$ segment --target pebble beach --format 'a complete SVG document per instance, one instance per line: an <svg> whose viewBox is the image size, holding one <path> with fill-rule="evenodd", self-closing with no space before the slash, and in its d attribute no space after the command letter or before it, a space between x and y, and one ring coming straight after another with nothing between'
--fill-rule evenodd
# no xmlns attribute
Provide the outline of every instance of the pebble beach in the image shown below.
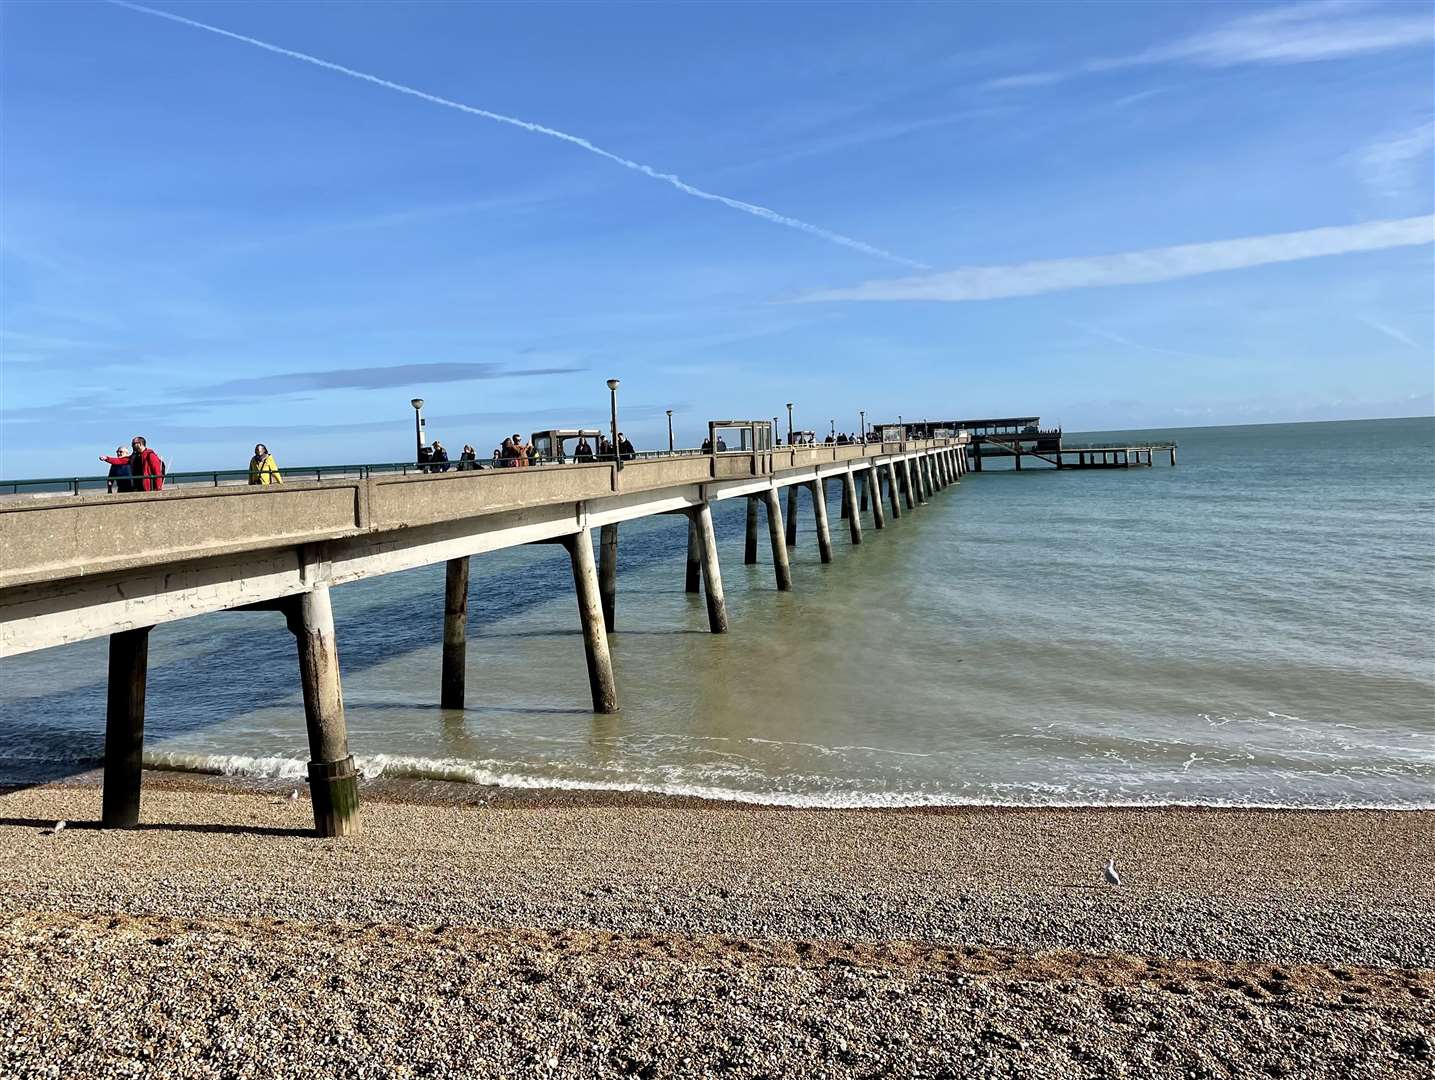
<svg viewBox="0 0 1435 1080"><path fill-rule="evenodd" d="M147 774L142 828L119 833L97 829L98 791L85 781L0 793L0 1076L925 1076L1429 1077L1435 1069L1435 815L1427 812L959 808L923 811L802 811L707 805L678 800L485 790L457 785L378 786L366 792L361 835L332 841L311 837L307 793ZM1100 866L1114 852L1124 885L1105 885Z"/></svg>

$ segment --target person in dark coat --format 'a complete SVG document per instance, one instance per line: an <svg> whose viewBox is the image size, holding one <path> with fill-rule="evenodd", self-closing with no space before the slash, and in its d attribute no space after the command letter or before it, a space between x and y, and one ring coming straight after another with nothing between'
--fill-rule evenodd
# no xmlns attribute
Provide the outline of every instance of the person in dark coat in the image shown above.
<svg viewBox="0 0 1435 1080"><path fill-rule="evenodd" d="M574 461L581 463L590 463L594 461L594 450L584 436L579 441L576 446L574 452Z"/></svg>
<svg viewBox="0 0 1435 1080"><path fill-rule="evenodd" d="M114 457L101 455L100 460L110 465L108 476L109 480L108 489L111 493L128 493L134 490L130 478L130 452L128 447L118 446Z"/></svg>
<svg viewBox="0 0 1435 1080"><path fill-rule="evenodd" d="M446 472L450 469L448 452L438 439L434 439L432 446L432 452L433 472Z"/></svg>
<svg viewBox="0 0 1435 1080"><path fill-rule="evenodd" d="M618 445L621 456L624 460L630 460L635 457L635 450L632 443L627 439L623 432L619 432L618 437L619 441Z"/></svg>

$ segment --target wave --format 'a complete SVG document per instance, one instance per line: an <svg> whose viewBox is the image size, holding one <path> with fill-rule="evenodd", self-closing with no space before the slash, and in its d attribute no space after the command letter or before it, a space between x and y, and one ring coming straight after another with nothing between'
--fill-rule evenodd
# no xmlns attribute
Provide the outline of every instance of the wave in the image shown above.
<svg viewBox="0 0 1435 1080"><path fill-rule="evenodd" d="M1229 799L1180 799L1159 797L1108 799L1053 784L993 785L1028 789L1028 797L965 794L948 791L835 791L819 792L751 790L699 783L576 779L491 769L470 761L398 755L355 756L356 766L364 780L390 779L443 781L507 789L554 790L644 794L801 809L902 809L980 807L1025 808L1144 808L1167 807L1325 811L1346 810L1435 811L1435 802L1397 803L1350 801L1315 803ZM202 774L283 780L304 780L307 776L307 761L291 757L207 754L172 752L145 753L144 763L147 768Z"/></svg>

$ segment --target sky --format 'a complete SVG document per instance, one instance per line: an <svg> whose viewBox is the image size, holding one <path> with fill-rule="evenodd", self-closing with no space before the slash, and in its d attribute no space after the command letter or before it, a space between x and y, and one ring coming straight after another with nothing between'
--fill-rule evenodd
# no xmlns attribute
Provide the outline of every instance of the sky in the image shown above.
<svg viewBox="0 0 1435 1080"><path fill-rule="evenodd" d="M413 397L423 397L430 435L488 454L507 432L606 423L609 378L619 378L620 425L640 449L665 446L668 408L679 445L697 446L709 420L781 416L791 400L798 428L857 430L860 409L871 419L1035 415L1073 431L1421 415L1435 411L1435 11L1428 2L919 4L112 3L6 1L0 16L0 478L93 474L99 455L143 433L176 470L243 467L258 440L284 465L398 461L413 455Z"/></svg>

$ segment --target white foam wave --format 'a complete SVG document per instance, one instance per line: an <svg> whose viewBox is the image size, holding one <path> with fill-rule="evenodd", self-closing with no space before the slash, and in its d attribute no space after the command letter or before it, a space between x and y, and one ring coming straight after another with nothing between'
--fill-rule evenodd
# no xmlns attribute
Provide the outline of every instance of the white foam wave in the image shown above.
<svg viewBox="0 0 1435 1080"><path fill-rule="evenodd" d="M1175 799L1162 797L1109 799L1051 784L992 785L993 790L1019 788L1028 792L1027 798L925 791L758 791L696 783L595 780L546 776L490 769L470 761L381 754L354 759L364 779L407 779L445 781L511 789L560 790L649 794L802 809L906 809L975 806L1013 808L1172 807L1330 811L1339 810L1435 810L1435 801L1405 804L1350 801L1316 804L1293 803L1276 800ZM183 753L175 752L146 753L145 767L216 775L297 780L307 775L307 762L289 757Z"/></svg>

